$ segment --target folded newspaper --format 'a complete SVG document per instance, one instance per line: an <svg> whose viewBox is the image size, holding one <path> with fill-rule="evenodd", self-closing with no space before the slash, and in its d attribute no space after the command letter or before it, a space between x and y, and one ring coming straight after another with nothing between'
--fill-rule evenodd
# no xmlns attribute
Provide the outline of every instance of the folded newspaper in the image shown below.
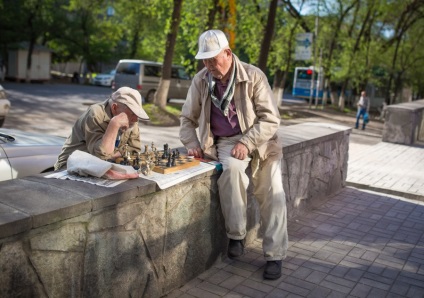
<svg viewBox="0 0 424 298"><path fill-rule="evenodd" d="M90 154L79 150L75 150L69 157L67 161L67 171L72 174L77 174L81 176L93 176L98 178L102 178L101 177L110 179L115 180L138 178L138 172L131 166L117 164L102 160L101 159Z"/></svg>

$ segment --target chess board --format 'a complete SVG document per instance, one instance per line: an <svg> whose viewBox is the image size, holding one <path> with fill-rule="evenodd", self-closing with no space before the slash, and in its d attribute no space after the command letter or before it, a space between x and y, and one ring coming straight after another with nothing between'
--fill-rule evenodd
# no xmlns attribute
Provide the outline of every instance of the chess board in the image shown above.
<svg viewBox="0 0 424 298"><path fill-rule="evenodd" d="M114 162L119 164L130 165L136 169L141 171L141 173L143 169L145 171L147 166L149 166L151 171L163 174L171 173L196 166L200 165L200 161L192 157L185 155L178 154L175 158L174 164L173 166L171 158L164 156L164 151L160 151L154 152L150 151L150 152L130 155L126 155L126 158L121 157L116 159ZM170 152L167 154L171 154Z"/></svg>
<svg viewBox="0 0 424 298"><path fill-rule="evenodd" d="M167 161L168 160L164 159L159 162L159 165L155 165L153 169L152 170L157 173L166 174L174 172L192 167L197 166L201 163L200 162L199 160L182 155L180 155L180 157L175 159L175 166L167 167Z"/></svg>

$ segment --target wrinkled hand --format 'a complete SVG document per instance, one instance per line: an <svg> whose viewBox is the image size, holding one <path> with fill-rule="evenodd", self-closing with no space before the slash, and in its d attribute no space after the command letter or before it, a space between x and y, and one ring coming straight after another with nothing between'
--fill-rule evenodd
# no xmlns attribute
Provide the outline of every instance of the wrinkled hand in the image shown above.
<svg viewBox="0 0 424 298"><path fill-rule="evenodd" d="M130 173L126 174L121 172L110 169L102 176L105 178L113 180L134 179L139 177L138 174L139 173Z"/></svg>
<svg viewBox="0 0 424 298"><path fill-rule="evenodd" d="M199 147L194 148L188 149L188 154L189 156L193 156L199 158L203 158L203 152L201 148Z"/></svg>
<svg viewBox="0 0 424 298"><path fill-rule="evenodd" d="M239 142L239 143L236 144L232 150L231 153L232 156L237 159L242 160L246 158L249 152L247 147L243 144Z"/></svg>
<svg viewBox="0 0 424 298"><path fill-rule="evenodd" d="M125 131L129 128L130 124L128 117L126 113L123 112L113 117L111 120L112 121L123 131Z"/></svg>

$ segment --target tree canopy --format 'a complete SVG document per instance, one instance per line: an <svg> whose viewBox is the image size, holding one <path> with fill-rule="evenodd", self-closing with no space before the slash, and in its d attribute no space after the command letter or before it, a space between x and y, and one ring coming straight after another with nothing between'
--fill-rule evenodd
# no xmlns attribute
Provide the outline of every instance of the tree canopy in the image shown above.
<svg viewBox="0 0 424 298"><path fill-rule="evenodd" d="M321 64L330 87L342 106L345 102L344 94L357 94L369 84L373 85L389 103L400 101L406 89L410 91L410 98L424 97L424 28L424 2L420 0L265 0L205 0L201 1L184 0L181 7L181 18L176 33L175 45L170 55L173 64L182 64L193 75L198 69L199 62L194 59L197 49L197 37L205 30L212 28L220 29L227 33L234 53L244 61L254 64L265 70L274 88L291 88L290 74L296 66L309 66L318 61L296 61L293 56L296 33L315 32L315 53L321 53ZM30 46L41 45L49 47L53 52L53 62L84 61L90 71L101 71L102 64L115 65L119 59L134 58L164 62L168 39L172 29L173 0L0 0L0 56L7 61L8 50L21 42L28 42ZM32 64L29 56L27 64Z"/></svg>

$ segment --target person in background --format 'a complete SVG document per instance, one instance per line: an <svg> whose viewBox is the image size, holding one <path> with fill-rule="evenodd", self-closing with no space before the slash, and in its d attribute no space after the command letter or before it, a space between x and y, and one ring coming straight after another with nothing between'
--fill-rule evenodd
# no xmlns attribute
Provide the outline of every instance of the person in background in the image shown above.
<svg viewBox="0 0 424 298"><path fill-rule="evenodd" d="M370 101L368 97L367 98L366 93L367 92L363 91L361 92L361 96L357 104L358 109L356 117L356 121L355 128L358 129L359 127L359 123L361 115L363 119L362 126L362 130L365 130L366 124L365 116L367 113L367 117L368 116L370 105Z"/></svg>
<svg viewBox="0 0 424 298"><path fill-rule="evenodd" d="M122 149L127 145L130 152L139 152L141 148L140 134L138 124L139 120L149 120L149 117L143 109L141 103L142 102L140 93L136 90L128 87L122 87L112 94L110 98L100 103L92 105L82 114L73 126L71 134L65 142L55 165L55 171L65 167L69 156L76 150L87 152L103 160L114 159L121 156Z"/></svg>
<svg viewBox="0 0 424 298"><path fill-rule="evenodd" d="M280 125L279 111L265 74L255 66L241 62L237 56L233 54L225 34L219 30L208 30L199 37L199 49L195 58L202 60L205 66L193 79L181 114L180 139L190 155L201 158L205 157L219 161L222 165L223 171L218 181L221 207L225 220L226 233L229 239L228 256L233 259L242 256L244 252L244 242L246 231L247 188L250 180L245 171L250 164L252 170L252 179L255 197L259 202L261 217L261 228L263 232L263 251L266 263L263 275L265 279L278 279L281 275L282 260L286 257L288 244L286 200L282 182L281 164L282 145L278 137L278 129ZM195 133L198 127L199 138Z"/></svg>

